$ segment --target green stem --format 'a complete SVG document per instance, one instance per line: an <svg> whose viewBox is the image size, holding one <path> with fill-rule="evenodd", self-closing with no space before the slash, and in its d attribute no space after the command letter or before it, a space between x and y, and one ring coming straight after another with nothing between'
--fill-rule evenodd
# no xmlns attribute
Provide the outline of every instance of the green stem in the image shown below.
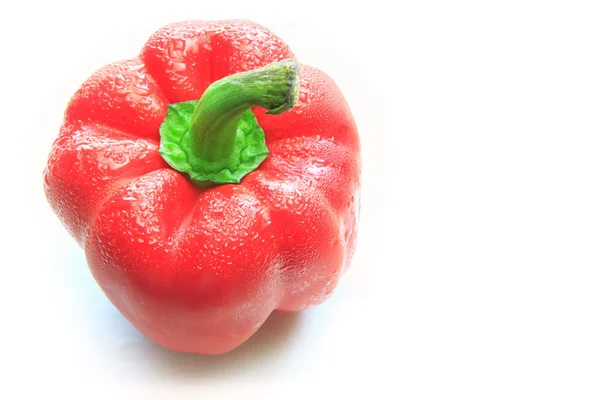
<svg viewBox="0 0 600 400"><path fill-rule="evenodd" d="M293 60L285 60L254 70L225 77L209 86L200 100L169 104L165 118L159 129L161 138L159 152L165 161L173 168L188 175L189 179L202 187L208 187L216 184L239 183L244 176L258 168L269 154L264 133L251 110L255 106L266 108L270 114L278 114L289 110L297 103L299 90L299 64Z"/></svg>
<svg viewBox="0 0 600 400"><path fill-rule="evenodd" d="M227 159L233 153L235 148L236 134L240 120L245 111L256 106L266 108L270 114L277 114L290 110L295 104L298 97L298 79L299 65L295 60L287 60L271 64L262 68L225 77L209 86L196 106L193 112L190 129L188 133L191 146L190 152L200 159L211 162Z"/></svg>

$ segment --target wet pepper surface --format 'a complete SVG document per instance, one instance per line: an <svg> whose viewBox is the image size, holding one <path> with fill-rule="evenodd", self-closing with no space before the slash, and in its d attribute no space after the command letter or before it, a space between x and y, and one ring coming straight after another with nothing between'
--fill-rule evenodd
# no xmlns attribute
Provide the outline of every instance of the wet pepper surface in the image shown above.
<svg viewBox="0 0 600 400"><path fill-rule="evenodd" d="M45 193L54 211L84 250L90 270L107 297L139 331L162 346L177 351L210 354L227 352L247 340L274 310L297 311L326 301L351 261L356 242L360 184L360 146L357 128L345 99L331 78L316 68L298 63L295 105L275 116L253 103L249 103L269 153L258 166L235 183L201 186L166 162L161 153L161 126L165 121L169 105L201 99L211 84L242 72L256 70L295 57L285 43L262 26L248 21L192 21L169 25L154 33L136 58L110 64L93 74L77 91L68 106L60 133L52 148L44 175Z"/></svg>

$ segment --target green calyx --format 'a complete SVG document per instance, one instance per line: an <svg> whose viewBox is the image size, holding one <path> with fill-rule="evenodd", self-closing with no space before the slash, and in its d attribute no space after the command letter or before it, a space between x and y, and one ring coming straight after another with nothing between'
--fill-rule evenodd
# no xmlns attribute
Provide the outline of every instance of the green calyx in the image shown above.
<svg viewBox="0 0 600 400"><path fill-rule="evenodd" d="M293 60L285 60L254 70L225 77L209 86L200 100L171 104L168 108L166 117L160 127L161 142L159 152L168 164L175 169L188 175L193 182L201 186L209 186L217 184L238 183L245 175L254 170L265 160L269 153L263 132L250 108L257 106L266 108L268 114L278 114L289 110L296 104L298 97L298 84L299 64Z"/></svg>

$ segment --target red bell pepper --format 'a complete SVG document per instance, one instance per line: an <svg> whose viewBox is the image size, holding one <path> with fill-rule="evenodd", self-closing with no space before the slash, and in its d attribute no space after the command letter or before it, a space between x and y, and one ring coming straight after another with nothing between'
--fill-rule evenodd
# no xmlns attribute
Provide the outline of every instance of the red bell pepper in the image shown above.
<svg viewBox="0 0 600 400"><path fill-rule="evenodd" d="M232 350L251 336L274 310L296 311L325 301L350 263L355 248L360 186L360 146L356 125L346 102L335 83L319 69L299 64L286 44L261 25L246 21L190 21L168 25L152 35L136 58L107 65L95 73L79 88L69 103L59 137L54 142L44 174L44 189L51 207L84 250L92 274L111 302L141 333L170 350L214 355Z"/></svg>

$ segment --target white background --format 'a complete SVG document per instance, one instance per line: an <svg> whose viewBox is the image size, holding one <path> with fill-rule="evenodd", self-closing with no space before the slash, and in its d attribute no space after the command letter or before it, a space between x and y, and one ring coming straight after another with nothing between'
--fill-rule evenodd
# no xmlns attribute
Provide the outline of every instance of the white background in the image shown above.
<svg viewBox="0 0 600 400"><path fill-rule="evenodd" d="M596 1L441 1L338 3L319 1L272 2L223 0L142 2L90 1L5 2L1 7L2 204L1 345L2 380L0 398L170 398L231 398L290 399L343 398L356 393L360 398L451 399L599 399L600 393L600 14ZM246 344L225 356L207 357L175 354L162 349L142 337L105 298L89 274L83 254L52 213L42 194L42 171L70 96L93 71L112 61L134 56L154 30L168 23L186 19L220 19L248 18L263 24L287 41L302 62L322 68L337 81L351 106L360 129L363 146L363 196L358 250L353 264L329 302L297 315L276 315Z"/></svg>

